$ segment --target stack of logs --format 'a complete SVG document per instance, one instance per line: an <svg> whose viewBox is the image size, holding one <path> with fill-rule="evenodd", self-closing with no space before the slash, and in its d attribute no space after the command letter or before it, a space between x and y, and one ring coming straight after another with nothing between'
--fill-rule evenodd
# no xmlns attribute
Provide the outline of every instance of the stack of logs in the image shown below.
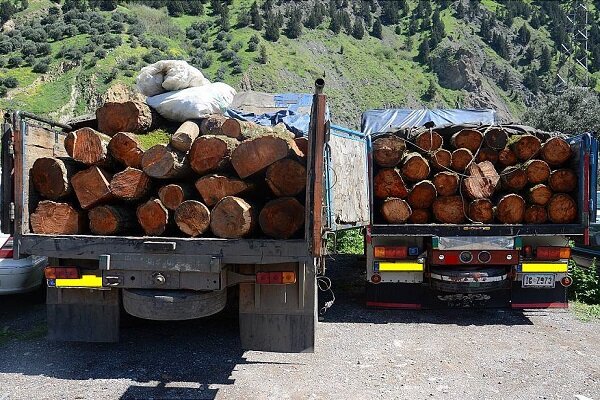
<svg viewBox="0 0 600 400"><path fill-rule="evenodd" d="M562 224L575 222L577 215L576 193L577 185L577 174L569 167L573 152L568 144L562 137L527 133L536 131L516 131L507 127L497 126L474 129L434 130L425 129L407 134L386 134L373 140L374 175L373 188L381 223L398 224L411 223L416 224L439 223L458 224L465 223L538 224L549 223Z"/></svg>
<svg viewBox="0 0 600 400"><path fill-rule="evenodd" d="M68 157L38 158L31 167L30 174L34 188L42 198L30 218L32 232L40 234L73 234L90 233L98 235L207 236L213 235L220 238L239 238L265 236L276 239L298 237L304 224L304 197L306 182L307 138L297 138L282 125L267 127L218 115L183 123L172 136L169 144L157 144L144 152L136 135L148 131L153 125L154 113L143 102L106 103L96 114L98 130L85 127L69 132L63 141Z"/></svg>

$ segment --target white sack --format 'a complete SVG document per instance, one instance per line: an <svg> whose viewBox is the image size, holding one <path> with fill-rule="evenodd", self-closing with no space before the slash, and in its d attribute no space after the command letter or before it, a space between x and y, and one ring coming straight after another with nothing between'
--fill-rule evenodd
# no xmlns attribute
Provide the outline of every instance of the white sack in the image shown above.
<svg viewBox="0 0 600 400"><path fill-rule="evenodd" d="M223 114L226 109L230 106L236 93L232 87L224 83L218 82L198 87L193 87L182 90L164 93L147 98L147 104L154 109L162 116L170 120L181 122L191 119L196 119L209 114Z"/></svg>
<svg viewBox="0 0 600 400"><path fill-rule="evenodd" d="M210 83L199 70L182 60L162 60L142 68L136 80L138 89L144 96L152 96L169 91L180 90L192 87L199 87Z"/></svg>

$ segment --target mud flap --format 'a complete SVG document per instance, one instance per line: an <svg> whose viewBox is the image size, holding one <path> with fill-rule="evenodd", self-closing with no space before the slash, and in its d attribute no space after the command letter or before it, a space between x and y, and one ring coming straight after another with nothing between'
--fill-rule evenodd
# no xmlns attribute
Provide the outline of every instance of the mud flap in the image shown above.
<svg viewBox="0 0 600 400"><path fill-rule="evenodd" d="M367 298L367 306L373 308L398 309L421 309L423 306L426 285L419 283L383 283L375 284L368 282L366 290Z"/></svg>
<svg viewBox="0 0 600 400"><path fill-rule="evenodd" d="M514 281L513 284L511 294L511 307L517 309L540 308L568 308L567 289L557 282L555 288L548 289L536 288L521 288L521 281Z"/></svg>

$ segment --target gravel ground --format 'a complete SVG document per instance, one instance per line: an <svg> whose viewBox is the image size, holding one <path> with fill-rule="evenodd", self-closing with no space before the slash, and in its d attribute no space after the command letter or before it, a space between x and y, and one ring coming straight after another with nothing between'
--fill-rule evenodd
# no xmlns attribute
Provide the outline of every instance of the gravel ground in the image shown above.
<svg viewBox="0 0 600 400"><path fill-rule="evenodd" d="M600 322L580 322L568 311L515 312L507 310L460 310L412 312L367 310L363 307L361 267L351 260L341 259L331 270L337 299L335 304L320 321L317 328L317 345L314 354L277 354L242 350L238 339L236 314L231 312L203 320L180 323L157 323L130 319L122 328L122 341L118 344L68 344L50 343L45 340L45 313L43 305L26 296L3 297L0 309L0 400L17 399L147 399L201 399L224 398L247 399L364 398L435 399L575 399L577 395L600 400Z"/></svg>

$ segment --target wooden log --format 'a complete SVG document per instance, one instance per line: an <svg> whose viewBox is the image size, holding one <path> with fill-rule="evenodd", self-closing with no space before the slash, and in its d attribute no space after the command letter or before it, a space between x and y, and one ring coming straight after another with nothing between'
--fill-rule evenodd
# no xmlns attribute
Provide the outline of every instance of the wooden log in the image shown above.
<svg viewBox="0 0 600 400"><path fill-rule="evenodd" d="M129 167L127 167L124 171L114 174L109 184L110 191L115 198L127 201L139 200L147 195L151 187L151 181L148 175L141 170Z"/></svg>
<svg viewBox="0 0 600 400"><path fill-rule="evenodd" d="M386 222L392 224L400 224L405 223L412 214L412 210L410 206L406 201L399 198L394 198L390 197L384 201L381 207L381 213Z"/></svg>
<svg viewBox="0 0 600 400"><path fill-rule="evenodd" d="M57 200L71 194L72 192L71 182L72 177L77 171L76 165L69 159L63 159L47 157L43 157L35 160L30 173L35 190L43 197L53 200Z"/></svg>
<svg viewBox="0 0 600 400"><path fill-rule="evenodd" d="M167 229L169 221L169 214L168 210L159 199L151 199L137 207L136 214L138 222L144 231L146 235L155 236L163 235Z"/></svg>
<svg viewBox="0 0 600 400"><path fill-rule="evenodd" d="M469 219L474 222L487 223L492 223L494 219L494 207L492 202L488 199L479 198L472 201L469 205L468 209L468 213Z"/></svg>
<svg viewBox="0 0 600 400"><path fill-rule="evenodd" d="M119 132L145 133L150 130L156 121L157 116L147 104L137 101L129 101L121 103L113 102L108 102L96 110L96 116L99 130L104 133L111 136Z"/></svg>
<svg viewBox="0 0 600 400"><path fill-rule="evenodd" d="M373 150L373 159L378 166L385 168L392 168L399 164L403 157L406 149L406 144L403 138L393 135L380 137L374 140L372 146Z"/></svg>
<svg viewBox="0 0 600 400"><path fill-rule="evenodd" d="M200 128L197 122L190 120L183 123L172 136L170 142L171 146L175 149L185 153L189 151L193 143L200 134Z"/></svg>
<svg viewBox="0 0 600 400"><path fill-rule="evenodd" d="M227 118L224 122L222 128L223 134L230 137L240 140L245 137L249 137L251 131L257 133L259 132L268 133L270 130L257 124L252 123L247 121L243 121L232 118Z"/></svg>
<svg viewBox="0 0 600 400"><path fill-rule="evenodd" d="M576 174L570 169L559 169L552 172L548 181L549 186L554 192L567 193L574 191L577 187L578 180Z"/></svg>
<svg viewBox="0 0 600 400"><path fill-rule="evenodd" d="M437 197L433 204L433 213L437 221L443 223L458 224L464 222L465 218L466 210L465 211L466 206L462 197L458 195L452 196L443 196Z"/></svg>
<svg viewBox="0 0 600 400"><path fill-rule="evenodd" d="M522 135L515 140L511 147L516 156L518 160L523 161L527 161L532 158L540 152L541 148L541 140L535 136L531 135Z"/></svg>
<svg viewBox="0 0 600 400"><path fill-rule="evenodd" d="M223 115L215 114L216 115L211 115L201 120L199 128L202 135L225 135L223 131L223 125L228 118Z"/></svg>
<svg viewBox="0 0 600 400"><path fill-rule="evenodd" d="M406 198L408 194L408 191L398 169L390 168L386 168L380 170L374 178L373 187L374 185L374 194L376 198L384 199L390 197Z"/></svg>
<svg viewBox="0 0 600 400"><path fill-rule="evenodd" d="M430 159L432 167L436 170L441 171L448 170L451 166L452 156L451 152L445 149L438 149L431 155Z"/></svg>
<svg viewBox="0 0 600 400"><path fill-rule="evenodd" d="M141 168L142 163L142 159L144 152L141 147L139 142L134 134L126 132L117 132L110 140L108 144L108 151L115 160L126 167Z"/></svg>
<svg viewBox="0 0 600 400"><path fill-rule="evenodd" d="M434 176L433 183L437 192L438 196L450 196L456 194L459 187L460 178L457 174L452 172L447 171L443 171L438 173Z"/></svg>
<svg viewBox="0 0 600 400"><path fill-rule="evenodd" d="M160 200L166 208L173 211L177 209L181 203L192 198L194 193L194 190L186 184L170 184L162 186L159 190L158 195Z"/></svg>
<svg viewBox="0 0 600 400"><path fill-rule="evenodd" d="M213 206L222 199L228 196L235 196L246 192L252 187L249 183L239 179L223 175L215 174L211 174L200 178L196 181L195 186L206 205Z"/></svg>
<svg viewBox="0 0 600 400"><path fill-rule="evenodd" d="M501 174L502 184L503 188L509 191L519 191L523 189L528 183L527 174L523 169L518 166L514 166L512 167L508 167L503 170Z"/></svg>
<svg viewBox="0 0 600 400"><path fill-rule="evenodd" d="M150 177L158 179L171 179L180 178L188 175L190 171L188 162L184 153L178 151L169 146L161 144L158 144L153 146L145 152L142 158L142 169Z"/></svg>
<svg viewBox="0 0 600 400"><path fill-rule="evenodd" d="M553 193L549 187L543 184L539 184L529 189L528 196L529 201L534 204L542 206L545 206L553 195Z"/></svg>
<svg viewBox="0 0 600 400"><path fill-rule="evenodd" d="M275 196L280 197L296 196L304 191L306 187L307 175L306 168L300 163L294 160L288 158L277 161L268 167L266 171L266 177L265 179L269 187Z"/></svg>
<svg viewBox="0 0 600 400"><path fill-rule="evenodd" d="M77 210L67 203L59 203L48 200L44 200L39 203L34 211L30 216L31 231L36 234L66 235L81 234L84 230L85 222L85 218L83 213Z"/></svg>
<svg viewBox="0 0 600 400"><path fill-rule="evenodd" d="M477 154L476 159L476 163L487 161L492 162L490 163L495 164L498 162L499 154L497 151L489 148L481 148Z"/></svg>
<svg viewBox="0 0 600 400"><path fill-rule="evenodd" d="M451 142L455 149L460 149L464 148L470 150L474 154L480 147L482 143L483 139L482 133L477 130L473 129L464 129L452 135Z"/></svg>
<svg viewBox="0 0 600 400"><path fill-rule="evenodd" d="M524 218L525 212L525 202L522 197L516 194L508 194L501 198L497 205L496 212L496 216L498 220L502 223L507 224L518 224L522 222Z"/></svg>
<svg viewBox="0 0 600 400"><path fill-rule="evenodd" d="M99 165L107 162L107 148L110 138L103 134L90 128L85 127L68 133L64 140L65 149L71 158L86 165Z"/></svg>
<svg viewBox="0 0 600 400"><path fill-rule="evenodd" d="M244 141L237 146L231 155L231 162L239 177L243 179L256 173L264 170L276 161L286 158L292 149L291 144L293 141L287 140L283 137L272 134L255 137Z"/></svg>
<svg viewBox="0 0 600 400"><path fill-rule="evenodd" d="M502 167L507 167L516 165L518 162L517 158L514 152L508 148L505 148L500 151L498 155L498 164Z"/></svg>
<svg viewBox="0 0 600 400"><path fill-rule="evenodd" d="M431 219L431 211L428 209L413 209L411 214L409 218L408 217L408 222L412 224L428 224Z"/></svg>
<svg viewBox="0 0 600 400"><path fill-rule="evenodd" d="M193 143L188 155L189 162L192 169L197 173L203 175L210 172L227 169L231 164L231 156L234 150L240 144L237 140L223 136L212 136L208 135L199 137Z"/></svg>
<svg viewBox="0 0 600 400"><path fill-rule="evenodd" d="M259 215L259 224L263 233L269 237L276 239L288 239L294 236L304 224L305 216L304 206L295 198L291 197L283 197L269 201L263 208Z"/></svg>
<svg viewBox="0 0 600 400"><path fill-rule="evenodd" d="M552 196L546 207L549 219L552 223L559 224L565 224L574 222L577 217L577 206L575 201L570 195L563 193L559 193Z"/></svg>
<svg viewBox="0 0 600 400"><path fill-rule="evenodd" d="M210 226L214 235L221 238L241 238L249 235L255 227L255 213L253 207L247 202L239 197L227 196L220 200L212 209Z"/></svg>
<svg viewBox="0 0 600 400"><path fill-rule="evenodd" d="M430 208L437 195L436 186L429 180L425 180L417 183L413 187L408 195L407 200L412 209L417 208Z"/></svg>
<svg viewBox="0 0 600 400"><path fill-rule="evenodd" d="M436 150L442 148L443 144L443 140L442 136L438 133L432 130L428 130L421 133L416 136L415 141L416 146L418 146L419 150L427 152L431 152Z"/></svg>
<svg viewBox="0 0 600 400"><path fill-rule="evenodd" d="M187 235L192 237L196 237L205 233L210 226L210 210L202 203L195 200L185 200L176 209L174 218L176 224L181 231Z"/></svg>
<svg viewBox="0 0 600 400"><path fill-rule="evenodd" d="M294 139L294 141L299 150L304 154L305 158L308 153L308 138L306 137L299 137Z"/></svg>
<svg viewBox="0 0 600 400"><path fill-rule="evenodd" d="M534 159L529 161L524 164L525 171L527 176L527 179L530 184L534 185L546 182L550 175L551 171L549 166L545 161L541 160Z"/></svg>
<svg viewBox="0 0 600 400"><path fill-rule="evenodd" d="M500 177L492 163L488 161L486 161L479 163L472 163L467 169L467 174L470 175L463 180L463 191L472 199L479 199L488 198L492 196L496 189L500 180Z"/></svg>
<svg viewBox="0 0 600 400"><path fill-rule="evenodd" d="M508 134L503 128L499 127L492 127L484 131L484 142L488 147L497 151L505 148L508 142Z"/></svg>
<svg viewBox="0 0 600 400"><path fill-rule="evenodd" d="M465 148L460 148L452 152L452 156L451 167L454 171L462 173L465 171L468 166L473 160L473 155L471 151Z"/></svg>
<svg viewBox="0 0 600 400"><path fill-rule="evenodd" d="M90 231L95 234L100 235L113 235L130 233L136 228L137 224L136 216L134 211L127 207L121 207L110 205L101 205L90 210L88 214Z"/></svg>
<svg viewBox="0 0 600 400"><path fill-rule="evenodd" d="M548 218L546 209L544 206L536 205L528 205L525 211L524 219L525 223L532 224L541 224L546 223Z"/></svg>
<svg viewBox="0 0 600 400"><path fill-rule="evenodd" d="M402 175L406 180L416 182L423 180L427 178L430 172L429 164L425 158L420 154L413 152L406 155L406 156L403 160L401 169Z"/></svg>
<svg viewBox="0 0 600 400"><path fill-rule="evenodd" d="M93 166L85 170L81 171L74 175L71 181L73 188L81 207L86 210L95 206L113 199L113 196L110 190L110 182L112 178L112 175L96 166Z"/></svg>
<svg viewBox="0 0 600 400"><path fill-rule="evenodd" d="M572 155L572 151L569 144L562 138L558 137L554 137L547 140L542 146L541 151L541 155L544 160L552 167L556 167L560 166L565 163L570 159Z"/></svg>

